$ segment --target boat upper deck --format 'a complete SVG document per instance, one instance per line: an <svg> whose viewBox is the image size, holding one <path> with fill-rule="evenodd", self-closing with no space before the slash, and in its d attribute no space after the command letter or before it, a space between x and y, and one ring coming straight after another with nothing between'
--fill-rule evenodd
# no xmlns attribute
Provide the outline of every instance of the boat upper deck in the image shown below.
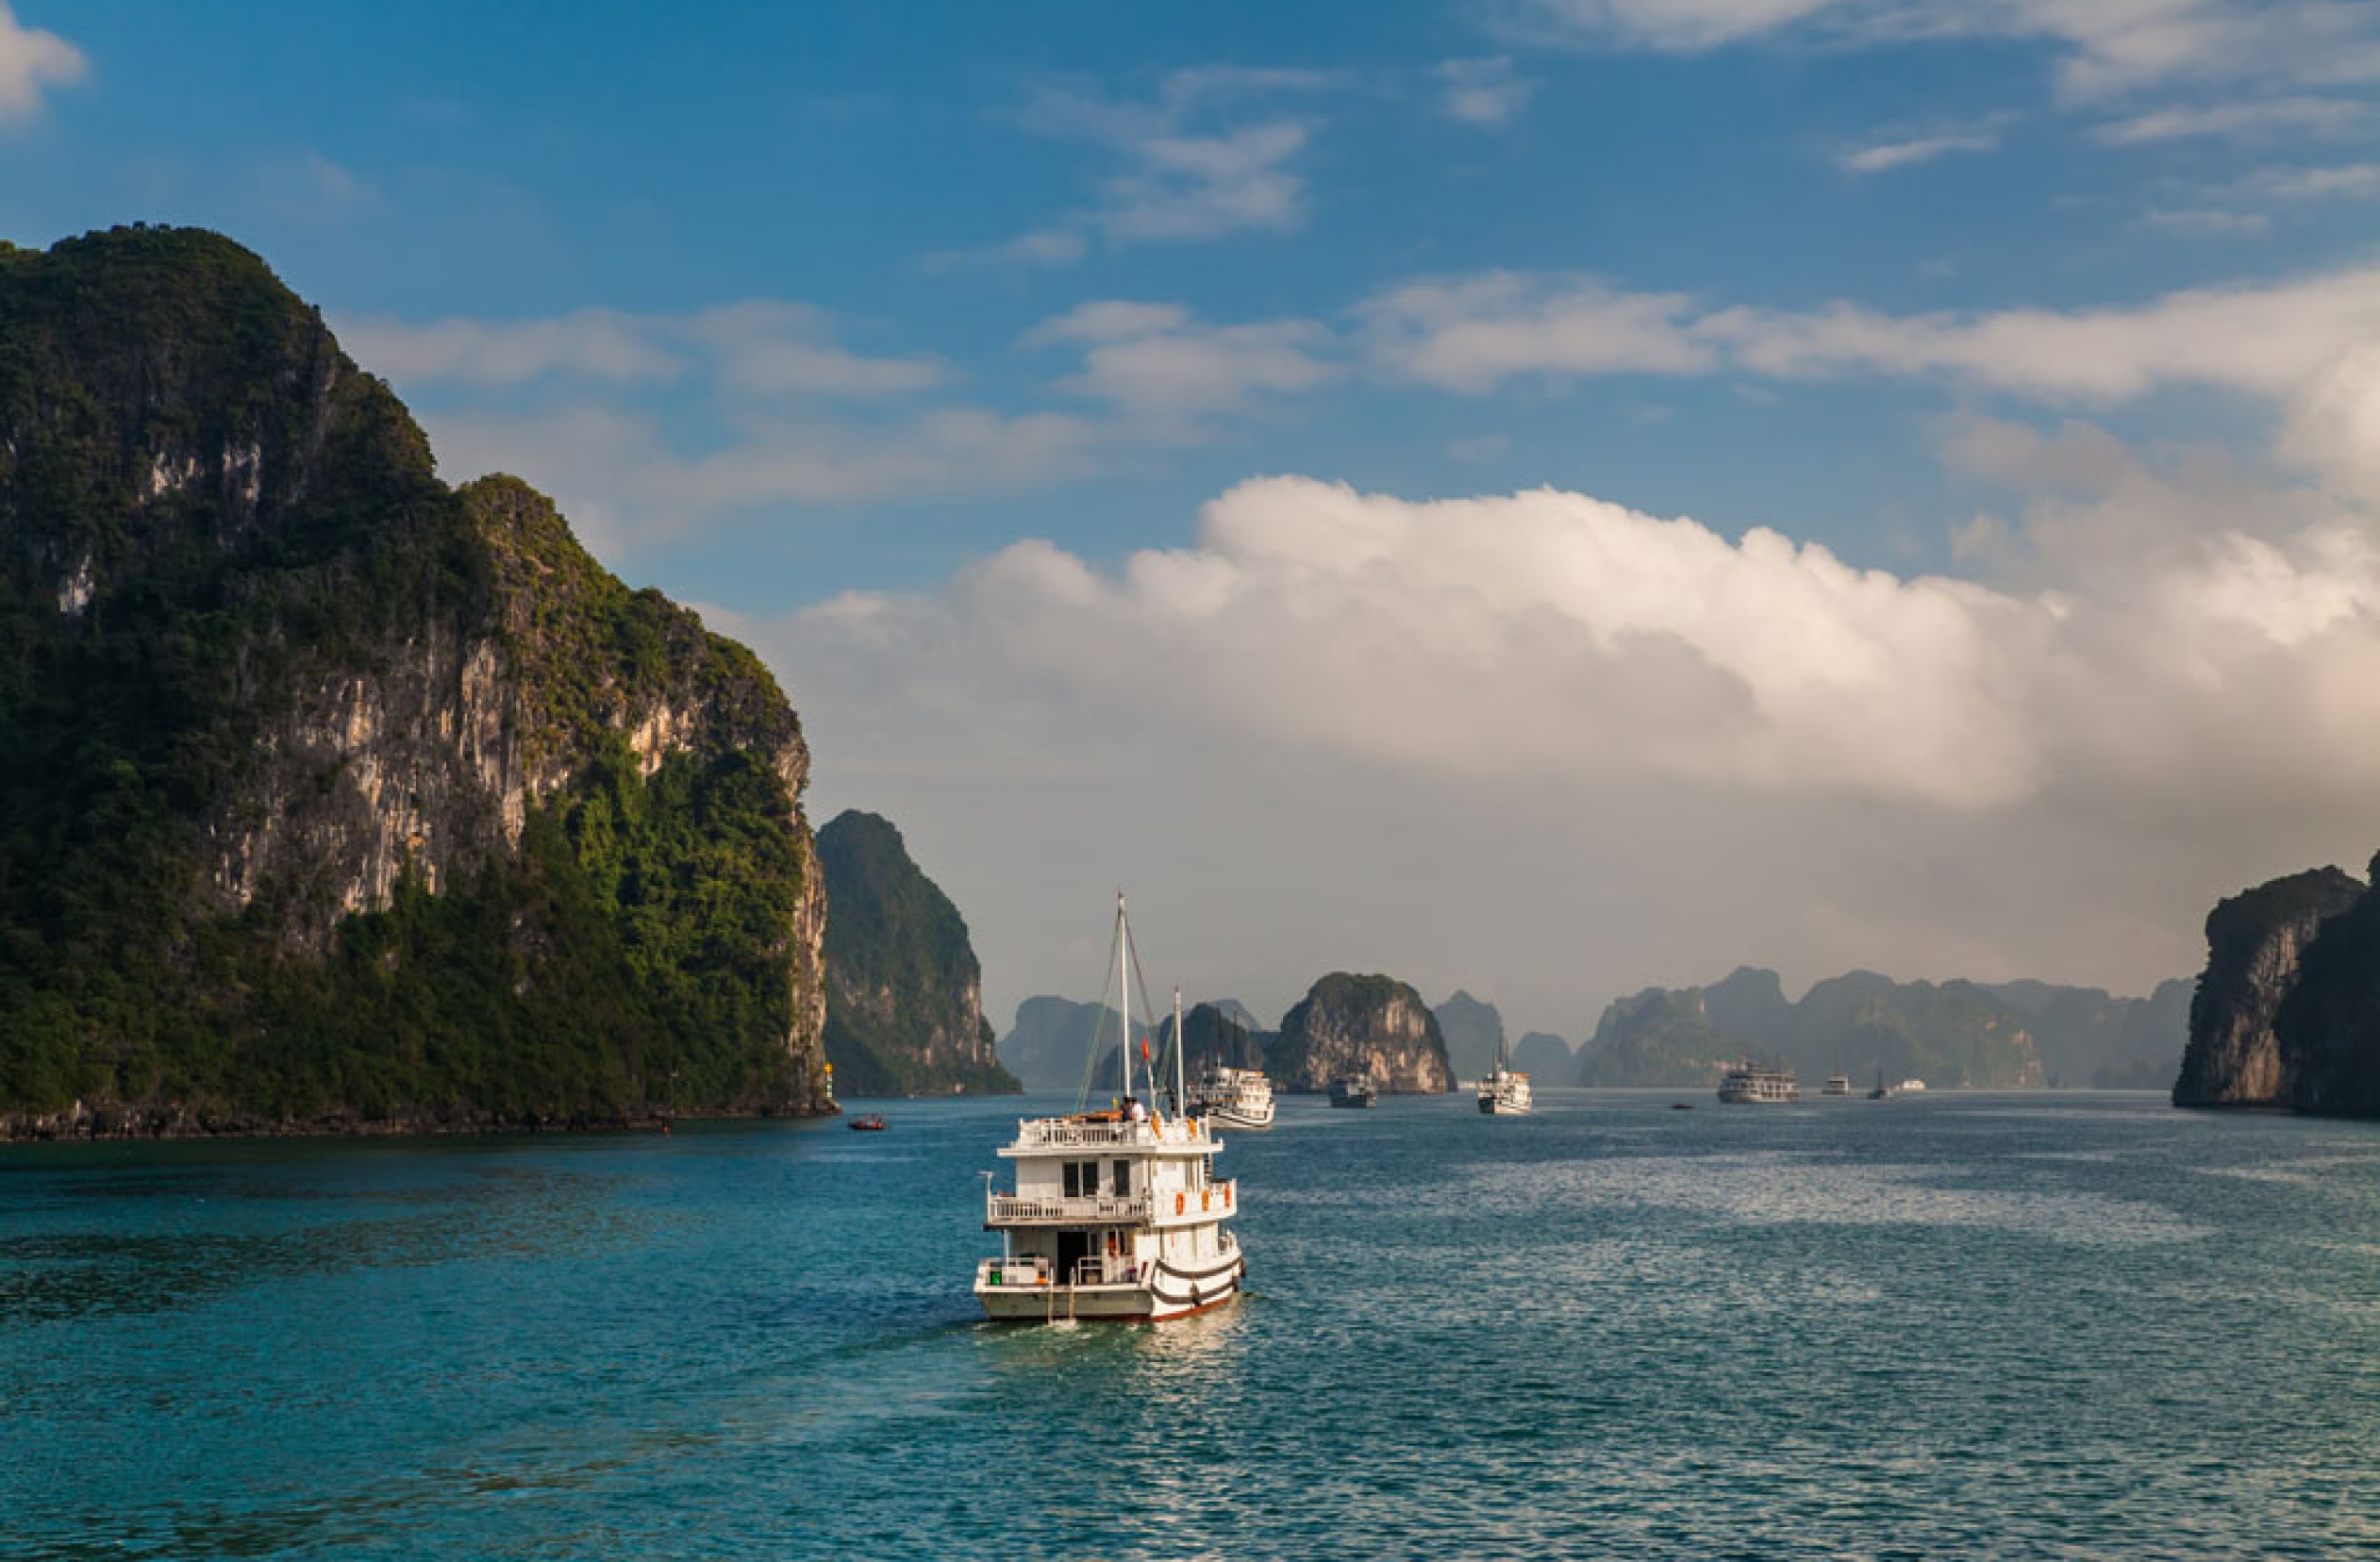
<svg viewBox="0 0 2380 1562"><path fill-rule="evenodd" d="M1176 1155L1212 1155L1222 1148L1202 1118L1156 1116L1135 1122L1111 1111L1047 1118L1020 1120L1017 1139L996 1152L1003 1157L1069 1155L1088 1150Z"/></svg>

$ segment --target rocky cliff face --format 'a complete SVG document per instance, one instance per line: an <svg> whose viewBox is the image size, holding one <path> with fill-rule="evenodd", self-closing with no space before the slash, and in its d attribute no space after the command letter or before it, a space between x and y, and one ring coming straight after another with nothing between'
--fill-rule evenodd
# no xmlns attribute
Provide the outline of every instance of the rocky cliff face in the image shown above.
<svg viewBox="0 0 2380 1562"><path fill-rule="evenodd" d="M1689 1086L1713 1083L1724 1062L1743 1056L1784 1060L1807 1083L1841 1068L1858 1076L1922 1077L1937 1087L2028 1088L2043 1084L2044 1072L2024 1016L1969 983L1897 982L1872 972L1856 972L1817 983L1798 1003L1787 1003L1774 972L1740 967L1723 981L1703 989L1650 989L1609 1005L1580 1056L1580 1083L1606 1086Z"/></svg>
<svg viewBox="0 0 2380 1562"><path fill-rule="evenodd" d="M1268 1050L1267 1072L1280 1088L1298 1092L1323 1092L1336 1078L1360 1074L1385 1093L1434 1093L1451 1090L1455 1078L1437 1021L1413 988L1386 976L1340 973L1324 976L1283 1020L1279 1039Z"/></svg>
<svg viewBox="0 0 2380 1562"><path fill-rule="evenodd" d="M2365 886L2335 867L2283 877L2219 903L2205 922L2209 958L2191 1003L2189 1039L2172 1098L2178 1106L2322 1105L2313 1075L2322 1072L2302 1070L2307 1055L2323 1055L2332 1051L2322 1022L2330 1018L2327 991L2320 989L2294 1015L2300 1046L2291 1046L2278 1022L2325 925L2362 901ZM2325 961L2325 987L2338 982L2351 961L2337 956Z"/></svg>
<svg viewBox="0 0 2380 1562"><path fill-rule="evenodd" d="M1459 989L1432 1011L1444 1039L1450 1063L1458 1079L1477 1079L1490 1072L1499 1047L1506 1039L1501 1013L1495 1006Z"/></svg>
<svg viewBox="0 0 2380 1562"><path fill-rule="evenodd" d="M1715 1084L1725 1060L1741 1055L1743 1043L1718 1031L1711 1022L1701 989L1667 989L1653 988L1608 1005L1579 1055L1576 1083L1588 1087L1617 1088Z"/></svg>
<svg viewBox="0 0 2380 1562"><path fill-rule="evenodd" d="M799 801L809 763L796 718L758 660L656 592L631 592L581 551L548 501L511 478L447 489L407 411L253 256L216 236L184 230L120 229L38 253L0 248L0 936L16 955L0 970L0 1111L22 1130L619 1121L676 1110L800 1111L824 1107L824 893Z"/></svg>
<svg viewBox="0 0 2380 1562"><path fill-rule="evenodd" d="M994 1035L981 1013L980 968L959 911L909 857L897 827L879 816L853 810L840 815L818 831L817 842L829 909L824 946L826 1006L824 1043L842 1095L1012 1091L1021 1088L994 1055Z"/></svg>

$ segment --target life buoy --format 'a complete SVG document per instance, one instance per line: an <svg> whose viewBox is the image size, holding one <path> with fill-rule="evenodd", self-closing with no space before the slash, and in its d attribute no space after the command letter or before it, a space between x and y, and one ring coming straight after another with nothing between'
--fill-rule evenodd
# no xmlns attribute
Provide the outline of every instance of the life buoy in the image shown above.
<svg viewBox="0 0 2380 1562"><path fill-rule="evenodd" d="M1211 1210L1211 1189L1202 1191L1202 1211Z"/></svg>
<svg viewBox="0 0 2380 1562"><path fill-rule="evenodd" d="M1175 1206L1177 1216L1184 1213L1186 1208L1186 1195L1177 1191Z"/></svg>
<svg viewBox="0 0 2380 1562"><path fill-rule="evenodd" d="M1233 1190L1233 1185L1227 1183L1223 1188L1226 1209L1230 1208L1232 1204Z"/></svg>

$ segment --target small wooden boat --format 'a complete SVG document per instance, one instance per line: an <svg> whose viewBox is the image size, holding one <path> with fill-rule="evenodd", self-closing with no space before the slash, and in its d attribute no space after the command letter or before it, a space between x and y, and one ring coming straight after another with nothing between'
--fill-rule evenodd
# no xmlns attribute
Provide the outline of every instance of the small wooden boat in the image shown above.
<svg viewBox="0 0 2380 1562"><path fill-rule="evenodd" d="M847 1125L852 1131L881 1131L886 1129L888 1125L884 1117L880 1114L867 1114L853 1118Z"/></svg>

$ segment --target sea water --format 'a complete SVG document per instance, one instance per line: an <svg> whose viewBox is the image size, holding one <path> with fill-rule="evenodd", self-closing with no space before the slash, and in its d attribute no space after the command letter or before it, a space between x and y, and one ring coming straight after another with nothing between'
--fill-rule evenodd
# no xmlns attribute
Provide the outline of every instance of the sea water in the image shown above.
<svg viewBox="0 0 2380 1562"><path fill-rule="evenodd" d="M1723 1108L1704 1092L1542 1092L1533 1118L1482 1119L1467 1098L1392 1098L1368 1113L1287 1097L1273 1131L1228 1136L1220 1169L1241 1179L1250 1292L1219 1313L1167 1326L987 1326L970 1297L987 1171L1031 1101L882 1102L890 1131L854 1135L838 1122L685 1126L673 1136L0 1147L0 1555L62 1557L2192 1557L2338 1554L2380 1549L2380 1124L2177 1112L2144 1095L1962 1095Z"/></svg>

